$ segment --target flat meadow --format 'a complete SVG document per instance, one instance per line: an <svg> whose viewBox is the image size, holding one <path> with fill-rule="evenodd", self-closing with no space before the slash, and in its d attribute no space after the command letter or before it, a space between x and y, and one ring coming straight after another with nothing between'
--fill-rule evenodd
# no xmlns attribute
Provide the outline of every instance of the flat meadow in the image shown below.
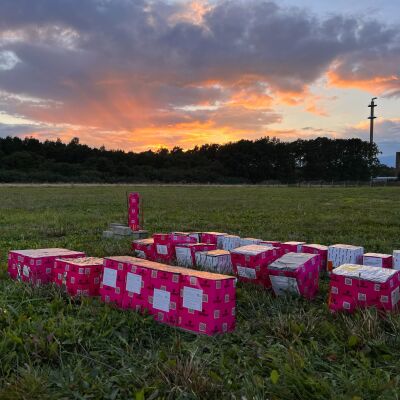
<svg viewBox="0 0 400 400"><path fill-rule="evenodd" d="M138 191L143 195L145 227L150 233L173 231L219 231L272 240L296 240L325 244L344 243L364 246L367 251L391 253L393 249L400 249L400 188L280 188L257 186L70 186L0 186L0 399L277 399L395 399L400 397L400 315L380 316L374 309L350 315L331 315L327 307L328 278L322 278L320 295L312 303L292 296L275 298L272 293L250 285L237 284L237 327L235 333L214 337L198 336L156 323L152 319L104 305L96 299L71 299L53 286L35 288L9 279L6 270L7 254L10 249L61 247L84 251L90 256L130 255L130 240L103 240L100 235L110 222L124 222L126 218L126 191Z"/></svg>

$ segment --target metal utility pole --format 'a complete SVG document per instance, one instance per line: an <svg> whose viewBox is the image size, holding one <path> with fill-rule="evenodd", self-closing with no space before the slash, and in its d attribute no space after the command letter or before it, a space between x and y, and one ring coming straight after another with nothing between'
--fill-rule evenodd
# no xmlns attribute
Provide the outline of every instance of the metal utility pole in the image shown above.
<svg viewBox="0 0 400 400"><path fill-rule="evenodd" d="M374 119L378 118L374 115L374 108L377 107L377 106L374 101L378 98L376 97L375 97L371 99L371 103L367 106L371 109L370 115L368 118L370 121L370 144L372 145L374 142L373 132L374 130Z"/></svg>

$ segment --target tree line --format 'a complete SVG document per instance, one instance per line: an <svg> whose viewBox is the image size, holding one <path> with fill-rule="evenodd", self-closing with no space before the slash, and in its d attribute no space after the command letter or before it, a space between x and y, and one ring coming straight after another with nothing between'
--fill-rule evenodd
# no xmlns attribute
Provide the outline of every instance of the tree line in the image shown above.
<svg viewBox="0 0 400 400"><path fill-rule="evenodd" d="M332 139L321 137L311 140L297 140L293 142L283 142L276 138L265 137L257 140L242 140L221 145L213 144L198 146L186 151L178 147L169 150L164 148L137 153L118 150L107 150L103 147L95 149L83 144L76 138L65 144L61 140L41 142L34 138L0 137L0 182L152 182L235 183L246 183L277 182L287 183L303 181L367 181L373 175L391 173L378 160L379 151L377 147L359 139Z"/></svg>

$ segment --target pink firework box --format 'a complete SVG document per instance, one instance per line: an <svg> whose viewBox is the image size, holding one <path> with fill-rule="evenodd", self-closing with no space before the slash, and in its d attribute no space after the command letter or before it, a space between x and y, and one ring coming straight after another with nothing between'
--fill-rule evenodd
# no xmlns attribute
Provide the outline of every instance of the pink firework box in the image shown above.
<svg viewBox="0 0 400 400"><path fill-rule="evenodd" d="M299 253L295 253L291 252L284 255L272 263L268 267L268 271L274 293L277 295L281 295L289 292L298 294L306 298L311 299L317 294L319 285L319 254Z"/></svg>
<svg viewBox="0 0 400 400"><path fill-rule="evenodd" d="M273 247L280 248L282 245L283 244L279 241L266 241L262 240L257 244L269 247Z"/></svg>
<svg viewBox="0 0 400 400"><path fill-rule="evenodd" d="M364 251L364 248L360 246L347 245L343 244L336 244L328 247L328 260L327 267L328 271L332 271L333 269L338 267L344 264L362 264Z"/></svg>
<svg viewBox="0 0 400 400"><path fill-rule="evenodd" d="M319 265L320 269L320 273L327 270L327 261L328 247L323 245L317 244L306 244L302 246L302 253L319 254L320 256L320 263Z"/></svg>
<svg viewBox="0 0 400 400"><path fill-rule="evenodd" d="M261 239L253 238L241 238L240 241L240 247L242 247L248 245L258 245L262 241Z"/></svg>
<svg viewBox="0 0 400 400"><path fill-rule="evenodd" d="M236 300L235 285L235 277L194 270L185 270L182 274L181 288L180 293L178 327L183 329L202 334L209 335L230 332L235 329Z"/></svg>
<svg viewBox="0 0 400 400"><path fill-rule="evenodd" d="M365 253L363 256L363 265L370 266L385 268L392 268L393 264L393 259L392 255L387 254L375 253Z"/></svg>
<svg viewBox="0 0 400 400"><path fill-rule="evenodd" d="M155 250L154 239L152 238L148 238L146 239L141 239L133 241L132 245L132 249L134 250L136 257L150 260L154 260L155 258Z"/></svg>
<svg viewBox="0 0 400 400"><path fill-rule="evenodd" d="M102 301L106 303L115 303L117 306L122 307L123 296L125 291L127 270L126 264L139 259L127 256L114 256L110 257L104 258L103 267L104 265L102 280L99 291Z"/></svg>
<svg viewBox="0 0 400 400"><path fill-rule="evenodd" d="M225 250L230 251L236 248L240 247L241 238L239 236L233 235L225 235L222 239L222 249Z"/></svg>
<svg viewBox="0 0 400 400"><path fill-rule="evenodd" d="M216 245L212 244L198 243L190 243L186 244L183 244L175 246L177 265L184 267L192 267L196 266L196 254L199 252L205 252L216 249Z"/></svg>
<svg viewBox="0 0 400 400"><path fill-rule="evenodd" d="M128 198L128 209L129 227L134 231L140 230L141 229L140 222L140 194L138 193L129 193Z"/></svg>
<svg viewBox="0 0 400 400"><path fill-rule="evenodd" d="M394 310L397 306L400 298L400 272L392 269L351 264L345 264L332 271L330 283L330 289L329 308L333 311L346 311L351 312L358 308L372 307L373 306L386 311Z"/></svg>
<svg viewBox="0 0 400 400"><path fill-rule="evenodd" d="M213 244L217 245L217 249L222 249L222 241L223 237L227 235L227 233L213 232L203 232L201 236L201 241L202 243Z"/></svg>
<svg viewBox="0 0 400 400"><path fill-rule="evenodd" d="M154 234L153 236L155 248L155 256L157 261L168 263L172 263L175 258L175 249L176 245L192 243L196 243L196 239L193 237L191 237L189 233L176 232L169 234Z"/></svg>
<svg viewBox="0 0 400 400"><path fill-rule="evenodd" d="M198 252L195 254L196 260L196 266L197 266L210 271L221 274L232 274L233 272L231 258L231 254L229 251L218 249L208 251ZM209 245L212 246L216 245Z"/></svg>
<svg viewBox="0 0 400 400"><path fill-rule="evenodd" d="M9 251L8 268L9 275L13 279L17 279L39 285L51 282L53 278L55 260L60 257L67 258L85 257L85 253L59 248L51 248L47 249L17 250Z"/></svg>
<svg viewBox="0 0 400 400"><path fill-rule="evenodd" d="M302 251L302 246L306 244L306 242L292 241L288 241L290 242L285 242L280 245L280 246L285 254L288 253L292 252L295 253L301 253Z"/></svg>
<svg viewBox="0 0 400 400"><path fill-rule="evenodd" d="M259 245L249 245L247 246L240 247L231 251L231 260L234 272L240 281L247 282L258 283L268 288L271 286L268 274L267 266L280 257L282 253L280 249L272 247Z"/></svg>
<svg viewBox="0 0 400 400"><path fill-rule="evenodd" d="M394 250L393 253L393 269L398 270L400 270L400 250Z"/></svg>

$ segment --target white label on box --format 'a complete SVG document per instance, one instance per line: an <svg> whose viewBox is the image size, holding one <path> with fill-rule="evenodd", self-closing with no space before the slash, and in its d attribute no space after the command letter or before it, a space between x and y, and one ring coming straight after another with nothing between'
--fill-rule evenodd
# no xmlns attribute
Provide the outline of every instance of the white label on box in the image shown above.
<svg viewBox="0 0 400 400"><path fill-rule="evenodd" d="M141 275L130 273L127 274L126 290L133 293L140 294L142 285L142 279Z"/></svg>
<svg viewBox="0 0 400 400"><path fill-rule="evenodd" d="M115 288L116 288L117 272L117 270L108 268L104 268L103 279L103 285L109 286Z"/></svg>
<svg viewBox="0 0 400 400"><path fill-rule="evenodd" d="M391 296L392 307L394 307L398 302L400 298L400 289L398 286L396 289L392 291Z"/></svg>
<svg viewBox="0 0 400 400"><path fill-rule="evenodd" d="M252 279L256 279L256 273L255 269L245 267L237 266L238 275L245 278Z"/></svg>
<svg viewBox="0 0 400 400"><path fill-rule="evenodd" d="M146 259L146 255L144 251L142 250L136 250L136 256L139 258Z"/></svg>
<svg viewBox="0 0 400 400"><path fill-rule="evenodd" d="M24 265L23 268L23 275L27 277L29 277L30 270L28 266Z"/></svg>
<svg viewBox="0 0 400 400"><path fill-rule="evenodd" d="M192 310L201 311L202 311L203 290L184 286L183 291L183 306Z"/></svg>
<svg viewBox="0 0 400 400"><path fill-rule="evenodd" d="M169 312L170 308L170 292L158 289L154 289L153 304L153 308L159 310L166 312Z"/></svg>
<svg viewBox="0 0 400 400"><path fill-rule="evenodd" d="M383 258L375 257L364 256L363 264L367 266L378 267L382 267L383 260L381 259Z"/></svg>
<svg viewBox="0 0 400 400"><path fill-rule="evenodd" d="M156 249L157 249L157 253L163 255L167 255L168 253L168 249L166 245L163 245L157 244Z"/></svg>
<svg viewBox="0 0 400 400"><path fill-rule="evenodd" d="M287 277L283 276L276 276L270 275L270 277L273 289L276 295L281 295L290 292L298 294L300 294L299 288L298 287L297 280L294 278Z"/></svg>

